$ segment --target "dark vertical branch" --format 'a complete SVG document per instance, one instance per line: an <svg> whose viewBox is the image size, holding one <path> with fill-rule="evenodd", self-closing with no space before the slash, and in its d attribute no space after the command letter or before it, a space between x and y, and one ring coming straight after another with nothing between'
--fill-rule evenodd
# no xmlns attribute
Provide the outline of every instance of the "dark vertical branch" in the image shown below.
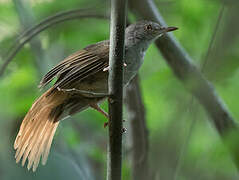
<svg viewBox="0 0 239 180"><path fill-rule="evenodd" d="M121 180L122 158L122 105L123 71L124 49L125 32L126 16L126 10L127 0L111 0L111 13L110 36L110 42L109 65L109 95L110 93L109 102L109 142L108 149L107 172L107 180Z"/></svg>
<svg viewBox="0 0 239 180"><path fill-rule="evenodd" d="M137 75L131 82L128 86L127 88L125 100L126 108L129 115L128 114L129 128L129 132L131 132L131 135L129 137L132 150L131 153L132 160L131 164L132 168L132 179L135 180L143 180L150 179L149 169L148 164L148 149L149 145L148 138L148 130L146 124L145 114L145 110L143 102L141 95L141 91L139 83L139 78Z"/></svg>

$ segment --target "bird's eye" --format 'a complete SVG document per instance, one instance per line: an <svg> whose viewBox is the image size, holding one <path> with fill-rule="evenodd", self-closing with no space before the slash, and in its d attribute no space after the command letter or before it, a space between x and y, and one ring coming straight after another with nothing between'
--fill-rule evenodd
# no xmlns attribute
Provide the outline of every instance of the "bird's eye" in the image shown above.
<svg viewBox="0 0 239 180"><path fill-rule="evenodd" d="M147 30L152 30L153 29L151 25L149 24L150 25L146 25L145 28Z"/></svg>

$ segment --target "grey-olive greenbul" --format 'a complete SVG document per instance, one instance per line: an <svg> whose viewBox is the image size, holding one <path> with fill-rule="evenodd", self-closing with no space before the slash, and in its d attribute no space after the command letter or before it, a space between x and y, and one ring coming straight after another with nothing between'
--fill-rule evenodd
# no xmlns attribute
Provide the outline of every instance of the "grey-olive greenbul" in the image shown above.
<svg viewBox="0 0 239 180"><path fill-rule="evenodd" d="M88 46L84 49L80 50L66 58L48 72L43 78L40 83L40 87L44 87L56 77L57 79L53 86L35 101L25 117L22 123L14 144L16 151L15 158L18 163L22 158L22 164L23 166L28 158L28 164L27 168L30 169L33 167L33 171L35 171L42 157L42 165L46 164L47 159L56 129L60 121L67 116L80 112L89 107L93 108L102 113L107 117L109 116L97 105L107 98L108 86L109 47L109 40L105 40ZM156 39L167 32L176 30L178 28L172 27L163 27L156 23L148 21L141 21L127 27L125 33L125 53L124 78L123 82L125 86L137 73L143 62L144 56L149 45Z"/></svg>

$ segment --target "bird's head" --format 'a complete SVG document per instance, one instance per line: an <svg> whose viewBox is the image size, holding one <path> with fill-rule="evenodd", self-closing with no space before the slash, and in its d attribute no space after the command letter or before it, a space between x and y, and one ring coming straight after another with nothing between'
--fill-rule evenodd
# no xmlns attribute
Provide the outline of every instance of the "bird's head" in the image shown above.
<svg viewBox="0 0 239 180"><path fill-rule="evenodd" d="M168 32L173 31L179 29L176 27L164 27L155 22L147 21L143 20L145 21L140 21L136 23L129 25L126 29L126 38L130 38L134 39L135 42L140 41L151 42L164 34Z"/></svg>

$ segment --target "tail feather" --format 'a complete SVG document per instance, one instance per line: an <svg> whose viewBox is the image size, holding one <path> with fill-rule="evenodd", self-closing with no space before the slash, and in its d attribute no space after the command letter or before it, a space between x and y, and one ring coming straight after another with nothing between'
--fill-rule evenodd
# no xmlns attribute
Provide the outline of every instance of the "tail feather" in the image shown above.
<svg viewBox="0 0 239 180"><path fill-rule="evenodd" d="M52 94L52 89L50 89L45 93L34 103L22 122L19 132L14 143L14 147L16 150L15 158L17 163L22 159L22 167L28 158L28 163L27 167L29 171L32 167L34 172L35 171L40 161L42 156L42 162L43 166L46 163L54 135L57 127L59 123L58 119L61 112L56 112L56 116L52 115L52 110L58 106L63 103L66 97L63 92L54 91Z"/></svg>
<svg viewBox="0 0 239 180"><path fill-rule="evenodd" d="M36 153L33 153L33 158L35 155L35 160L33 164L33 171L35 171L39 163L40 159L41 156L43 152L46 145L47 139L49 136L49 131L52 129L46 129L45 127L45 132L44 132L45 134L43 136L41 141L39 145L39 148L35 149L35 151L31 151ZM35 147L37 147L36 145Z"/></svg>
<svg viewBox="0 0 239 180"><path fill-rule="evenodd" d="M46 130L49 130L45 127L50 125L50 123L51 122L47 121L39 134L38 135L37 139L33 141L36 141L30 145L29 144L29 149L31 149L31 151L28 157L28 167L27 165L28 170L31 169L31 168L34 162L34 165L36 164L37 164L38 158L37 156L38 152L42 152L44 150L40 149L44 147L41 146L41 144L45 144L46 143L42 141L46 139L44 138L43 134L44 133L46 133ZM34 172L36 168L35 165L33 169ZM45 135L47 134L44 134ZM40 160L40 157L39 158Z"/></svg>
<svg viewBox="0 0 239 180"><path fill-rule="evenodd" d="M34 138L34 132L36 136L40 130L40 129L39 125L43 122L40 121L36 123L35 126L29 126L29 128L27 129L25 134L23 135L22 136L21 141L19 143L19 147L16 152L15 159L16 157L16 160L17 164L20 160L24 152L31 149L29 148L30 144L28 143L33 143L35 139Z"/></svg>
<svg viewBox="0 0 239 180"><path fill-rule="evenodd" d="M34 137L36 137L36 136L41 129L40 127L46 120L47 119L43 119L41 120L36 121L34 120L29 120L29 122L26 127L27 128L21 129L20 127L20 132L22 129L21 135L19 131L19 133L16 139L18 139L18 142L17 140L16 144L17 149L15 157L17 162L19 162L23 153L24 153L26 148L29 147L29 141L31 140L32 143L34 143ZM20 146L22 147L17 147Z"/></svg>
<svg viewBox="0 0 239 180"><path fill-rule="evenodd" d="M42 157L42 165L45 165L47 161L47 160L50 150L53 138L56 130L59 123L60 122L56 122L55 125L51 131L51 135L50 133L48 141L46 141L46 148L44 150Z"/></svg>

